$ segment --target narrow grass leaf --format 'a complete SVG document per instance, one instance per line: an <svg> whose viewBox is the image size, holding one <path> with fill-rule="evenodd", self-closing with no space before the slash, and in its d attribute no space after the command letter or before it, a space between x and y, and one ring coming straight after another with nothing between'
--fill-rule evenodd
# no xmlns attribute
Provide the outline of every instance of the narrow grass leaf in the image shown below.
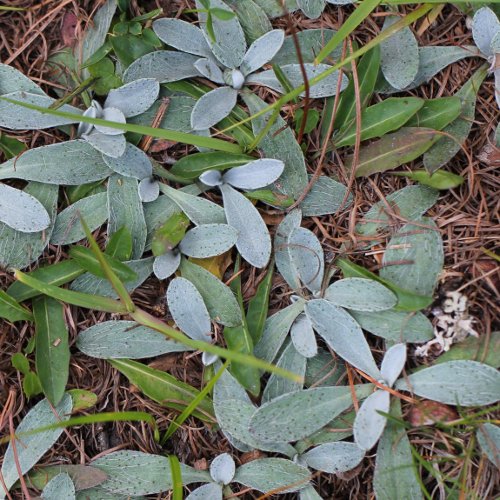
<svg viewBox="0 0 500 500"><path fill-rule="evenodd" d="M361 141L367 140L376 137L380 137L389 132L399 129L409 121L424 105L424 100L414 97L409 97L405 98L389 98L377 104L368 107L362 111L361 118L361 126L360 137ZM336 147L351 146L355 144L357 132L357 125L354 123L349 126L339 130L337 138L334 141Z"/></svg>
<svg viewBox="0 0 500 500"><path fill-rule="evenodd" d="M78 335L76 343L77 348L88 356L104 359L113 359L118 358L137 359L154 357L162 354L190 350L185 345L167 338L157 331L140 325L132 321L118 321L114 320L99 323L85 330Z"/></svg>
<svg viewBox="0 0 500 500"><path fill-rule="evenodd" d="M127 377L131 383L138 387L144 394L161 405L172 409L182 410L191 403L194 398L199 394L199 391L189 385L178 380L174 377L166 372L154 369L135 361L124 359L113 359L108 362ZM198 409L194 414L199 418L205 421L209 422L214 420L213 408L210 400L207 398L199 404Z"/></svg>
<svg viewBox="0 0 500 500"><path fill-rule="evenodd" d="M182 492L183 487L182 480L182 476L179 459L174 455L169 455L168 457L170 468L172 480L172 500L182 500L183 497Z"/></svg>
<svg viewBox="0 0 500 500"><path fill-rule="evenodd" d="M174 164L170 170L171 173L188 180L194 180L207 170L223 170L242 165L254 160L254 158L250 156L242 154L232 154L213 151L212 152L196 153L181 158Z"/></svg>
<svg viewBox="0 0 500 500"><path fill-rule="evenodd" d="M16 429L16 448L17 456L15 459L12 443L10 443L5 453L3 463L0 471L3 477L3 481L8 491L19 477L17 463L22 474L26 474L53 445L64 431L59 428L48 430L30 435L22 435L22 433L30 432L42 426L52 424L62 420L67 420L72 409L72 401L70 395L65 395L53 412L50 404L47 399L42 400L29 410Z"/></svg>
<svg viewBox="0 0 500 500"><path fill-rule="evenodd" d="M376 365L367 342L360 327L352 317L343 309L323 299L315 299L306 303L305 310L315 330L339 356L349 363L378 380L382 377L379 370Z"/></svg>
<svg viewBox="0 0 500 500"><path fill-rule="evenodd" d="M357 311L373 312L391 309L397 302L397 296L387 288L376 281L363 278L345 278L335 282L326 289L324 298L335 305L350 309Z"/></svg>
<svg viewBox="0 0 500 500"><path fill-rule="evenodd" d="M80 276L84 271L76 262L69 260L64 261L39 268L26 274L50 285L59 286L64 284ZM17 301L22 302L38 295L40 292L30 287L19 281L15 281L7 290L8 294Z"/></svg>
<svg viewBox="0 0 500 500"><path fill-rule="evenodd" d="M68 331L64 317L64 310L61 303L49 297L41 297L33 300L33 312L35 323L36 370L45 395L52 404L57 405L63 397L69 373L70 352L68 342Z"/></svg>
<svg viewBox="0 0 500 500"><path fill-rule="evenodd" d="M120 313L126 313L126 308L122 303L112 299L105 297L77 292L60 288L54 285L48 284L20 271L16 271L15 276L18 280L43 294L66 303L89 309L93 309L101 311Z"/></svg>
<svg viewBox="0 0 500 500"><path fill-rule="evenodd" d="M438 132L432 129L409 127L404 127L394 133L385 135L380 139L360 148L359 155L359 160L356 166L356 177L368 176L378 172L382 172L396 168L417 158L428 150L439 137ZM346 161L347 168L352 168L353 164L353 157L349 156Z"/></svg>
<svg viewBox="0 0 500 500"><path fill-rule="evenodd" d="M263 280L259 284L255 294L249 301L246 316L247 327L254 344L258 342L262 336L266 319L267 317L270 293L272 288L273 268L275 263L272 263Z"/></svg>
<svg viewBox="0 0 500 500"><path fill-rule="evenodd" d="M0 317L5 319L10 322L21 321L33 321L33 316L29 310L20 304L12 297L2 290L0 290Z"/></svg>

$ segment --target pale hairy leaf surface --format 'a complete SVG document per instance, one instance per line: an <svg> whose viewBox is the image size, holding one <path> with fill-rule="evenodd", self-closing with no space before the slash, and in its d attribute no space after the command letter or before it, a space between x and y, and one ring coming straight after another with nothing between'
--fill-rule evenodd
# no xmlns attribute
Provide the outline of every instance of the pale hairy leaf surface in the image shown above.
<svg viewBox="0 0 500 500"><path fill-rule="evenodd" d="M195 68L199 71L201 75L213 82L220 84L225 84L224 76L222 71L213 60L206 58L201 58L194 64Z"/></svg>
<svg viewBox="0 0 500 500"><path fill-rule="evenodd" d="M125 152L120 157L114 158L103 155L103 159L107 166L115 172L127 177L132 177L140 180L144 178L152 175L153 170L151 161L144 151L127 142Z"/></svg>
<svg viewBox="0 0 500 500"><path fill-rule="evenodd" d="M392 346L387 350L381 364L381 373L386 383L391 387L392 387L402 371L406 362L406 355L407 349L405 344L401 343Z"/></svg>
<svg viewBox="0 0 500 500"><path fill-rule="evenodd" d="M104 155L114 158L118 158L125 153L127 141L122 132L117 129L113 129L114 131L118 130L118 134L112 134L112 135L104 133L94 128L90 133L82 135L81 138L89 143L91 146Z"/></svg>
<svg viewBox="0 0 500 500"><path fill-rule="evenodd" d="M44 500L74 500L76 497L75 486L69 475L66 473L60 473L50 480L42 491L41 498Z"/></svg>
<svg viewBox="0 0 500 500"><path fill-rule="evenodd" d="M493 55L491 45L494 38L500 31L500 22L494 12L488 7L483 7L475 12L472 22L472 32L475 44L487 58Z"/></svg>
<svg viewBox="0 0 500 500"><path fill-rule="evenodd" d="M346 472L352 469L358 465L364 457L365 453L355 443L345 442L338 442L334 443L326 443L313 448L301 456L308 466L314 469L323 471L329 473L333 473Z"/></svg>
<svg viewBox="0 0 500 500"><path fill-rule="evenodd" d="M222 486L216 483L210 482L199 487L192 491L186 498L186 500L204 500L208 499L213 500L223 500L223 493Z"/></svg>
<svg viewBox="0 0 500 500"><path fill-rule="evenodd" d="M269 159L259 159L241 166L234 167L223 174L223 181L231 185L236 188L249 190L262 188L276 181L282 174L285 166L283 162L279 160Z"/></svg>
<svg viewBox="0 0 500 500"><path fill-rule="evenodd" d="M318 349L315 334L311 323L308 317L303 312L295 321L292 325L290 332L292 342L295 348L300 354L306 358L313 358L317 353Z"/></svg>
<svg viewBox="0 0 500 500"><path fill-rule="evenodd" d="M245 55L241 64L241 70L244 75L247 75L259 69L273 59L273 58L280 49L284 40L284 31L280 29L276 29L266 33L252 43Z"/></svg>
<svg viewBox="0 0 500 500"><path fill-rule="evenodd" d="M233 227L226 224L204 224L196 227L188 231L179 245L181 253L188 256L198 258L206 258L220 255L230 249L237 242L238 233Z"/></svg>
<svg viewBox="0 0 500 500"><path fill-rule="evenodd" d="M500 427L491 423L483 423L476 432L476 437L479 443L481 450L496 467L500 467Z"/></svg>
<svg viewBox="0 0 500 500"><path fill-rule="evenodd" d="M193 130L204 130L210 128L229 115L236 104L238 93L235 89L225 86L210 91L202 96L196 103L193 109L191 117L191 126Z"/></svg>
<svg viewBox="0 0 500 500"><path fill-rule="evenodd" d="M160 90L160 86L157 80L152 78L140 78L110 91L105 101L104 108L116 108L123 112L125 117L132 117L143 113L149 109L157 99Z"/></svg>
<svg viewBox="0 0 500 500"><path fill-rule="evenodd" d="M353 429L355 441L360 448L366 451L370 449L376 444L383 432L387 421L386 417L377 412L388 413L390 408L390 396L389 392L381 390L377 390L367 398L361 405L354 421Z"/></svg>
<svg viewBox="0 0 500 500"><path fill-rule="evenodd" d="M233 458L227 453L223 453L215 458L212 462L210 466L210 474L215 482L224 484L225 485L229 484L232 480L234 476L236 467Z"/></svg>
<svg viewBox="0 0 500 500"><path fill-rule="evenodd" d="M304 216L317 216L337 213L340 207L347 208L352 204L353 197L349 193L346 199L347 190L346 186L326 176L320 176L314 184L300 205L300 207Z"/></svg>
<svg viewBox="0 0 500 500"><path fill-rule="evenodd" d="M299 7L306 16L311 19L315 19L319 17L323 11L326 4L326 0L296 0Z"/></svg>
<svg viewBox="0 0 500 500"><path fill-rule="evenodd" d="M154 259L153 267L153 271L156 277L161 280L166 279L171 276L176 272L180 265L182 254L177 251L168 251L164 254L159 256Z"/></svg>
<svg viewBox="0 0 500 500"><path fill-rule="evenodd" d="M149 203L155 201L158 197L160 193L159 183L152 177L146 177L139 181L138 188L138 192L140 200L144 203Z"/></svg>
<svg viewBox="0 0 500 500"><path fill-rule="evenodd" d="M45 95L42 89L31 80L18 70L11 66L0 63L0 95L3 95L21 91L34 94Z"/></svg>

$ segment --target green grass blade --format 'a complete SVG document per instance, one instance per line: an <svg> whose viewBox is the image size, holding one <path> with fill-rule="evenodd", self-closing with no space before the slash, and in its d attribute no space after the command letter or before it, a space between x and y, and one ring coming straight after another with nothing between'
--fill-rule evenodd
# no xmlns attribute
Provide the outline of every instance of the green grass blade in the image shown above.
<svg viewBox="0 0 500 500"><path fill-rule="evenodd" d="M380 3L381 0L365 0L360 3L356 9L342 25L337 32L323 48L316 57L314 61L316 65L323 61L333 50L357 28L370 14Z"/></svg>
<svg viewBox="0 0 500 500"><path fill-rule="evenodd" d="M267 362L254 356L243 354L239 352L226 349L210 344L206 342L193 340L182 333L171 328L158 319L143 310L137 309L130 316L140 324L148 327L160 332L169 337L195 349L213 354L228 360L247 364L251 366L270 373L275 373L280 376L302 383L303 381L302 377L294 373Z"/></svg>
<svg viewBox="0 0 500 500"><path fill-rule="evenodd" d="M27 321L32 321L33 317L30 311L26 308L20 304L12 297L2 290L0 290L0 318L4 318L11 322L20 321L20 320Z"/></svg>
<svg viewBox="0 0 500 500"><path fill-rule="evenodd" d="M171 469L171 473L173 486L172 493L172 500L183 500L183 494L182 490L183 488L182 479L182 475L180 465L178 458L174 455L170 455L168 456Z"/></svg>
<svg viewBox="0 0 500 500"><path fill-rule="evenodd" d="M121 123L95 118L86 117L78 114L51 109L27 103L14 100L4 97L0 97L3 100L12 104L17 105L45 114L71 119L76 123L81 122L104 126L125 131L168 140L216 150L237 153L242 153L241 149L238 145L221 140L197 135L193 134L127 123Z"/></svg>
<svg viewBox="0 0 500 500"><path fill-rule="evenodd" d="M83 227L91 248L100 265L105 276L111 284L113 288L124 304L128 312L134 311L135 305L133 302L127 289L115 272L108 261L108 257L101 251L90 230L83 218L79 218Z"/></svg>
<svg viewBox="0 0 500 500"><path fill-rule="evenodd" d="M167 441L194 411L199 405L212 391L216 383L228 366L230 362L226 361L210 380L203 389L183 411L169 426L160 443L164 445Z"/></svg>
<svg viewBox="0 0 500 500"><path fill-rule="evenodd" d="M64 289L46 283L16 269L14 275L16 279L43 294L61 301L77 306L89 309L93 309L101 311L117 313L126 313L127 309L121 302L105 297L97 296Z"/></svg>

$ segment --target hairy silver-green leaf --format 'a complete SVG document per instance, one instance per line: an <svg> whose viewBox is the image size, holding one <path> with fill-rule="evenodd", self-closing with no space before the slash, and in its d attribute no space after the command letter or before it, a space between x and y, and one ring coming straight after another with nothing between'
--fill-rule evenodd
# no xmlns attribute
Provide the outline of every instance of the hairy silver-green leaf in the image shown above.
<svg viewBox="0 0 500 500"><path fill-rule="evenodd" d="M278 159L284 162L285 168L279 180L279 188L285 194L297 198L303 191L307 185L308 180L304 156L299 144L297 142L294 134L281 117L278 117L273 125L262 139L259 145L266 157L271 158ZM251 93L243 93L242 96L252 115L266 107L268 105L257 96ZM271 116L272 112L268 112L262 116L256 118L252 120L252 128L256 137L266 125Z"/></svg>
<svg viewBox="0 0 500 500"><path fill-rule="evenodd" d="M346 199L347 190L346 186L326 176L320 176L314 184L300 205L304 216L318 216L336 213L340 207L347 208L352 204L353 197L350 193Z"/></svg>
<svg viewBox="0 0 500 500"><path fill-rule="evenodd" d="M432 324L426 316L419 312L413 313L402 311L389 310L372 313L355 311L348 311L364 330L376 335L395 342L423 342L430 340L434 337Z"/></svg>
<svg viewBox="0 0 500 500"><path fill-rule="evenodd" d="M412 456L412 449L404 425L389 419L378 445L374 472L373 485L377 500L389 500L407 498L418 500L423 498L420 485L420 480ZM400 401L393 397L391 413L397 420L402 420Z"/></svg>
<svg viewBox="0 0 500 500"><path fill-rule="evenodd" d="M73 140L32 149L25 152L20 157L9 160L0 165L0 179L12 178L37 181L49 184L78 185L101 180L109 176L111 172L103 160L101 154L85 141L81 140Z"/></svg>
<svg viewBox="0 0 500 500"><path fill-rule="evenodd" d="M390 240L384 253L382 264L382 268L379 273L380 277L404 289L423 296L432 296L443 267L444 259L443 242L438 229L434 222L429 218L422 217L413 223L405 224Z"/></svg>
<svg viewBox="0 0 500 500"><path fill-rule="evenodd" d="M493 55L491 45L494 38L500 31L500 22L494 12L489 7L483 7L476 11L472 21L472 32L474 41L477 46L486 57L489 57Z"/></svg>
<svg viewBox="0 0 500 500"><path fill-rule="evenodd" d="M223 493L222 486L219 484L210 482L210 483L201 486L192 491L184 500L208 500L206 499L215 500L223 500Z"/></svg>
<svg viewBox="0 0 500 500"><path fill-rule="evenodd" d="M2 100L0 100L0 126L6 128L14 130L36 129L36 130L72 124L78 120L72 119L64 118L26 108L16 104ZM55 102L53 98L35 93L29 93L22 91L18 91L2 96L12 100L47 108ZM58 109L62 111L81 115L82 111L70 105L63 105Z"/></svg>
<svg viewBox="0 0 500 500"><path fill-rule="evenodd" d="M334 474L351 470L359 464L364 457L365 453L355 443L343 442L338 442L334 443L328 443L320 445L312 449L301 456L301 459L305 460L308 466L314 469Z"/></svg>
<svg viewBox="0 0 500 500"><path fill-rule="evenodd" d="M208 79L213 82L220 84L225 84L224 75L222 71L212 59L205 58L201 58L196 62L194 66L200 73L204 77Z"/></svg>
<svg viewBox="0 0 500 500"><path fill-rule="evenodd" d="M213 90L204 95L198 100L193 109L191 117L191 125L194 130L202 130L210 128L229 115L236 104L238 94L236 90L228 86L224 86Z"/></svg>
<svg viewBox="0 0 500 500"><path fill-rule="evenodd" d="M381 374L375 363L369 346L365 338L361 329L354 319L343 309L323 299L316 299L306 303L305 310L315 330L340 357L357 368L368 374L377 380L381 378Z"/></svg>
<svg viewBox="0 0 500 500"><path fill-rule="evenodd" d="M408 220L413 220L418 218L434 205L439 195L439 191L422 185L411 185L389 194L385 199L373 205L363 218L361 222L357 224L355 229L357 233L366 236L377 235L378 232L391 227L391 213ZM388 209L387 203L391 211Z"/></svg>
<svg viewBox="0 0 500 500"><path fill-rule="evenodd" d="M279 272L285 280L290 288L294 290L299 290L301 286L300 280L295 267L293 266L288 248L288 239L293 230L300 227L302 217L302 213L300 209L294 209L282 220L278 227L274 236L274 250L276 266Z"/></svg>
<svg viewBox="0 0 500 500"><path fill-rule="evenodd" d="M152 175L153 170L151 161L144 151L129 143L127 143L124 154L117 158L114 158L104 155L103 159L107 166L115 172L127 177L132 177L140 180Z"/></svg>
<svg viewBox="0 0 500 500"><path fill-rule="evenodd" d="M384 380L391 387L392 387L404 367L406 360L406 345L402 343L391 346L388 350L387 350L382 361L380 370Z"/></svg>
<svg viewBox="0 0 500 500"><path fill-rule="evenodd" d="M212 479L218 483L221 483L225 485L229 484L232 480L234 476L236 467L233 458L227 453L223 453L215 458L212 462L210 466L210 472Z"/></svg>
<svg viewBox="0 0 500 500"><path fill-rule="evenodd" d="M476 430L476 437L483 453L485 453L491 462L498 468L500 467L500 427L490 423L484 423Z"/></svg>
<svg viewBox="0 0 500 500"><path fill-rule="evenodd" d="M298 382L273 374L271 374L262 395L262 404L282 395L288 393L302 389L302 385ZM276 363L277 366L288 370L302 377L305 377L306 367L306 358L300 354L295 348L293 344L290 341L283 351Z"/></svg>
<svg viewBox="0 0 500 500"><path fill-rule="evenodd" d="M369 450L376 444L383 432L387 421L386 417L378 413L380 411L388 414L390 407L390 396L389 392L382 390L377 390L372 394L363 402L356 415L353 427L354 437L355 441L360 448L364 450Z"/></svg>
<svg viewBox="0 0 500 500"><path fill-rule="evenodd" d="M254 355L267 361L273 361L280 349L293 323L298 316L304 309L304 301L300 300L268 317L265 323L264 330L261 339L255 346L254 351Z"/></svg>
<svg viewBox="0 0 500 500"><path fill-rule="evenodd" d="M144 251L147 233L147 230L142 203L139 197L137 180L132 178L122 176L118 174L114 174L109 178L108 185L108 209L109 213L108 226L108 235L111 235L125 225L132 234L133 247L132 256L133 259L139 259L142 255Z"/></svg>
<svg viewBox="0 0 500 500"><path fill-rule="evenodd" d="M76 499L75 486L69 475L63 472L57 475L47 483L42 492L41 497L44 500L72 500Z"/></svg>
<svg viewBox="0 0 500 500"><path fill-rule="evenodd" d="M160 83L165 83L172 82L194 77L199 76L199 72L194 65L199 58L198 56L182 52L164 50L151 52L135 60L125 71L123 77L123 81L127 83L142 78L154 78Z"/></svg>
<svg viewBox="0 0 500 500"><path fill-rule="evenodd" d="M179 245L181 253L190 257L201 258L206 258L222 254L230 249L236 242L238 235L237 231L233 227L226 224L205 224L194 228L188 231Z"/></svg>
<svg viewBox="0 0 500 500"><path fill-rule="evenodd" d="M201 30L194 25L180 19L170 18L162 18L154 21L152 27L156 34L165 44L178 50L203 57L213 58L213 56L209 46Z"/></svg>
<svg viewBox="0 0 500 500"><path fill-rule="evenodd" d="M323 11L326 4L326 0L297 0L297 4L302 11L308 18L315 19L319 17Z"/></svg>
<svg viewBox="0 0 500 500"><path fill-rule="evenodd" d="M147 177L139 181L138 187L138 192L140 200L144 203L149 203L155 201L158 197L160 192L159 183L152 177Z"/></svg>
<svg viewBox="0 0 500 500"><path fill-rule="evenodd" d="M19 477L17 466L19 466L21 473L24 474L30 470L38 461L53 445L62 433L64 429L58 428L29 435L22 435L22 433L34 430L38 428L56 423L61 420L68 420L72 407L72 399L67 393L53 411L47 399L42 400L29 410L16 429L15 433L23 436L16 440L16 449L17 455L15 459L12 444L9 444L5 453L1 471L5 485L9 490ZM3 490L1 496L3 499Z"/></svg>
<svg viewBox="0 0 500 500"><path fill-rule="evenodd" d="M460 117L442 130L452 137L443 137L424 154L424 165L427 170L432 173L451 160L460 149L468 136L471 130L475 114L476 102L477 95L480 86L487 74L486 67L482 65L472 76L455 95L461 99L462 103L462 112Z"/></svg>
<svg viewBox="0 0 500 500"><path fill-rule="evenodd" d="M237 188L242 189L249 190L262 188L276 181L282 175L284 168L284 164L281 160L267 159L259 159L241 166L234 167L223 174L223 181Z"/></svg>
<svg viewBox="0 0 500 500"><path fill-rule="evenodd" d="M126 117L132 117L143 113L149 109L157 99L160 88L158 81L151 78L142 78L124 85L116 89L112 89L109 93L104 104L105 108L116 108L123 112Z"/></svg>
<svg viewBox="0 0 500 500"><path fill-rule="evenodd" d="M0 182L0 221L15 230L25 233L32 233L39 232L47 228L50 224L50 217L43 205L34 197L21 190L14 188Z"/></svg>
<svg viewBox="0 0 500 500"><path fill-rule="evenodd" d="M397 299L393 292L381 284L373 280L362 278L346 278L337 281L330 285L325 292L324 298L335 305L354 310L370 312L381 311L390 309L397 304Z"/></svg>
<svg viewBox="0 0 500 500"><path fill-rule="evenodd" d="M171 352L182 352L189 349L184 345L169 339L162 334L152 329L140 325L133 321L105 321L86 329L77 336L76 346L86 355L97 358L116 358L139 359L152 357Z"/></svg>
<svg viewBox="0 0 500 500"><path fill-rule="evenodd" d="M335 35L336 31L329 29L308 29L300 31L295 34L299 43L303 60L306 63L313 63L316 56L329 41ZM290 35L286 37L280 50L273 59L272 63L281 67L288 64L297 64L299 62L293 36ZM342 53L342 48L340 44L331 52L329 56L332 60L339 60Z"/></svg>
<svg viewBox="0 0 500 500"><path fill-rule="evenodd" d="M256 438L264 442L276 441L281 442L292 442L307 437L324 426L352 405L352 395L351 388L347 386L339 387L326 387L303 390L282 395L262 405L251 418L250 425L250 434ZM373 391L370 384L355 387L357 398L365 398Z"/></svg>
<svg viewBox="0 0 500 500"><path fill-rule="evenodd" d="M303 487L308 483L311 476L307 468L301 466L289 460L278 458L265 458L252 461L240 466L237 470L233 481L265 493L279 488L280 493L295 491Z"/></svg>
<svg viewBox="0 0 500 500"><path fill-rule="evenodd" d="M243 30L236 15L230 19L220 19L216 16L212 16L212 27L216 40L212 40L207 29L207 15L201 1L196 0L196 7L201 10L198 14L200 25L213 54L222 64L228 68L236 68L240 66L246 51L247 47ZM224 10L232 13L232 10L221 0L210 0L210 7Z"/></svg>
<svg viewBox="0 0 500 500"><path fill-rule="evenodd" d="M108 280L101 278L89 273L85 273L72 282L70 289L75 291L113 298L118 298L116 292ZM130 292L141 285L153 272L153 258L149 258L123 262L137 274L137 280L126 282L125 287Z"/></svg>
<svg viewBox="0 0 500 500"><path fill-rule="evenodd" d="M91 146L104 155L114 158L118 158L125 153L127 142L125 137L121 131L117 134L107 134L94 129L88 134L82 135L82 139L88 142Z"/></svg>
<svg viewBox="0 0 500 500"><path fill-rule="evenodd" d="M287 243L292 265L296 270L297 275L304 286L314 293L320 290L324 275L324 256L322 247L317 237L310 230L300 227L293 230L290 234Z"/></svg>
<svg viewBox="0 0 500 500"><path fill-rule="evenodd" d="M400 30L389 37L380 44L381 50L381 70L386 80L396 89L403 89L409 85L413 81L417 74L420 62L418 44L416 39L409 27L405 27ZM386 30L400 19L398 16L387 16L384 21L383 30Z"/></svg>
<svg viewBox="0 0 500 500"><path fill-rule="evenodd" d="M284 31L279 29L275 29L263 35L253 42L244 56L241 65L241 70L244 75L247 75L257 70L269 62L276 54L280 49L284 40Z"/></svg>
<svg viewBox="0 0 500 500"><path fill-rule="evenodd" d="M426 368L397 381L395 385L395 389L411 391L419 396L446 404L465 406L478 406L496 403L500 398L500 373L494 368L476 361L464 360L456 360L447 362Z"/></svg>
<svg viewBox="0 0 500 500"><path fill-rule="evenodd" d="M176 324L180 330L193 339L207 342L211 342L211 324L209 314L202 297L196 288L191 282L184 278L179 277L172 280L167 291L166 297L170 312Z"/></svg>
<svg viewBox="0 0 500 500"><path fill-rule="evenodd" d="M22 73L13 67L5 64L0 63L0 95L10 94L14 92L22 91L34 94L45 95L42 89Z"/></svg>
<svg viewBox="0 0 500 500"><path fill-rule="evenodd" d="M17 231L0 221L0 267L21 269L36 261L48 244L50 239L57 210L57 200L58 186L34 182L30 182L26 187L24 192L32 196L38 200L49 215L51 222L48 228L40 232L28 233Z"/></svg>
<svg viewBox="0 0 500 500"><path fill-rule="evenodd" d="M226 326L236 326L240 325L242 320L240 308L233 293L228 286L223 283L208 271L203 268L184 259L181 263L181 272L182 276L192 282L202 297L212 319Z"/></svg>
<svg viewBox="0 0 500 500"><path fill-rule="evenodd" d="M161 280L166 279L171 276L176 272L180 265L182 254L176 250L174 251L169 251L159 256L154 259L153 267L153 271L156 277Z"/></svg>
<svg viewBox="0 0 500 500"><path fill-rule="evenodd" d="M310 98L321 98L335 95L345 89L348 84L348 78L343 74L340 80L340 87L338 87L339 75L338 71L335 71L319 82L310 86ZM266 86L281 93L286 93L276 76L273 70L267 70L262 72L249 75L247 79L249 83L252 83ZM281 69L293 87L298 87L304 83L300 64L288 64L281 67ZM308 80L310 80L329 69L330 65L322 64L315 65L311 63L305 63L304 67Z"/></svg>
<svg viewBox="0 0 500 500"><path fill-rule="evenodd" d="M206 199L198 197L192 194L179 190L170 187L165 184L161 184L160 189L165 195L177 204L180 208L193 223L197 225L216 223L226 223L226 218L224 214L224 209L218 205Z"/></svg>
<svg viewBox="0 0 500 500"><path fill-rule="evenodd" d="M80 222L80 217L82 217L88 225L91 231L93 231L102 225L108 219L107 201L107 197L106 193L102 192L81 199L69 206L58 214L50 240L51 244L60 245L65 245L70 244L85 238L85 233Z"/></svg>
<svg viewBox="0 0 500 500"><path fill-rule="evenodd" d="M108 475L108 479L99 486L113 493L133 496L155 494L168 491L173 487L170 463L168 457L129 450L120 450L103 456L93 461L91 465L103 471ZM212 479L206 471L199 471L180 463L181 467L182 481L184 485L200 482L208 482Z"/></svg>
<svg viewBox="0 0 500 500"><path fill-rule="evenodd" d="M247 41L251 42L259 38L259 37L272 30L272 26L264 10L253 0L249 0L242 2L239 0L226 0L226 2L236 13L238 17L245 34Z"/></svg>
<svg viewBox="0 0 500 500"><path fill-rule="evenodd" d="M317 353L318 349L314 331L311 323L308 317L303 313L301 313L292 325L290 332L292 342L298 352L306 358L313 358Z"/></svg>
<svg viewBox="0 0 500 500"><path fill-rule="evenodd" d="M261 268L266 266L271 256L271 239L266 224L257 210L249 200L240 193L227 184L219 186L222 193L224 209L228 224L235 228L238 232L238 237L236 242L236 246L242 257L253 266Z"/></svg>

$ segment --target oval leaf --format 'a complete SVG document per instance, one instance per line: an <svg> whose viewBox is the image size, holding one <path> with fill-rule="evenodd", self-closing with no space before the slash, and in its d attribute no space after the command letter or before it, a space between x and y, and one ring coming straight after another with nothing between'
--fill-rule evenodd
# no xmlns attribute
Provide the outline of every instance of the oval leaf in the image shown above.
<svg viewBox="0 0 500 500"><path fill-rule="evenodd" d="M266 159L259 159L238 167L232 168L223 175L223 181L229 184L236 188L248 190L257 189L267 186L277 180L283 172L285 164L280 160Z"/></svg>
<svg viewBox="0 0 500 500"><path fill-rule="evenodd" d="M245 76L259 69L271 60L280 49L284 41L284 31L280 29L276 29L266 33L253 42L243 58L240 69Z"/></svg>
<svg viewBox="0 0 500 500"><path fill-rule="evenodd" d="M152 78L141 78L110 91L104 105L105 108L117 108L123 113L125 117L132 117L143 113L149 109L157 99L160 88L158 81Z"/></svg>
<svg viewBox="0 0 500 500"><path fill-rule="evenodd" d="M237 191L227 184L219 186L222 193L224 209L228 223L238 231L238 238L236 242L236 246L242 257L253 266L259 268L265 267L270 259L271 251L271 239L267 227L260 214L250 201Z"/></svg>
<svg viewBox="0 0 500 500"><path fill-rule="evenodd" d="M346 278L337 281L328 287L325 293L324 298L335 305L359 311L365 311L370 312L388 310L397 304L397 298L393 292L381 284L373 280L362 278Z"/></svg>
<svg viewBox="0 0 500 500"><path fill-rule="evenodd" d="M140 180L151 176L153 172L152 164L151 161L144 151L127 142L124 154L118 158L114 158L107 156L103 156L103 159L107 166L115 172L127 177L132 177Z"/></svg>
<svg viewBox="0 0 500 500"><path fill-rule="evenodd" d="M88 356L105 359L112 358L122 358L135 359L148 358L171 352L182 352L190 349L184 345L169 339L159 332L140 325L132 321L105 321L86 329L78 335L76 343L78 349Z"/></svg>
<svg viewBox="0 0 500 500"><path fill-rule="evenodd" d="M314 357L318 351L315 335L310 321L306 315L301 313L292 325L290 332L292 342L298 352L303 356L307 358Z"/></svg>
<svg viewBox="0 0 500 500"><path fill-rule="evenodd" d="M354 443L340 442L328 443L320 445L303 454L301 457L307 464L311 468L334 474L351 470L359 464L364 457L365 453Z"/></svg>
<svg viewBox="0 0 500 500"><path fill-rule="evenodd" d="M160 190L158 181L151 177L148 177L141 180L138 185L138 192L140 200L144 203L149 203L154 201L158 198Z"/></svg>
<svg viewBox="0 0 500 500"><path fill-rule="evenodd" d="M419 396L446 404L465 406L478 406L496 403L500 398L500 373L492 367L475 361L458 360L447 362L426 368L410 375L406 378L398 380L395 385L395 389L411 391Z"/></svg>
<svg viewBox="0 0 500 500"><path fill-rule="evenodd" d="M60 473L50 480L44 488L40 497L45 500L73 500L76 498L75 493L75 486L69 475L66 473Z"/></svg>
<svg viewBox="0 0 500 500"><path fill-rule="evenodd" d="M500 468L500 427L490 423L483 423L476 432L476 436L481 448L482 452L486 454L490 461L498 468Z"/></svg>
<svg viewBox="0 0 500 500"><path fill-rule="evenodd" d="M361 329L354 319L345 311L341 308L332 304L324 299L318 299L307 302L305 307L305 311L317 333L322 336L329 346L340 356L349 363L378 380L381 378L381 374L375 363L370 349Z"/></svg>
<svg viewBox="0 0 500 500"><path fill-rule="evenodd" d="M179 246L180 251L185 255L196 258L205 258L220 255L229 250L237 242L238 233L233 227L226 224L205 224L194 228L188 231L181 242Z"/></svg>
<svg viewBox="0 0 500 500"><path fill-rule="evenodd" d="M221 485L214 483L209 483L197 488L190 493L184 500L204 500L208 499L213 500L223 500L223 491Z"/></svg>
<svg viewBox="0 0 500 500"><path fill-rule="evenodd" d="M191 125L194 130L204 130L210 128L229 115L236 104L238 92L228 86L215 89L202 96L196 103L193 109L191 117Z"/></svg>
<svg viewBox="0 0 500 500"><path fill-rule="evenodd" d="M0 221L19 232L30 233L42 231L48 227L50 223L50 219L49 215L44 207L37 199L23 191L13 188L5 184L0 183Z"/></svg>
<svg viewBox="0 0 500 500"><path fill-rule="evenodd" d="M165 279L169 277L174 274L180 265L181 259L181 254L178 252L169 251L164 254L155 258L153 265L153 271L156 277L161 280Z"/></svg>
<svg viewBox="0 0 500 500"><path fill-rule="evenodd" d="M176 324L180 330L193 339L207 342L211 342L211 326L210 317L202 297L196 288L191 282L184 278L175 278L170 284L166 296L170 312Z"/></svg>
<svg viewBox="0 0 500 500"><path fill-rule="evenodd" d="M354 421L353 429L355 441L360 448L364 450L369 450L375 445L380 438L384 430L387 421L386 417L379 414L378 410L388 414L390 407L390 396L389 392L381 390L377 390L364 401L359 410Z"/></svg>
<svg viewBox="0 0 500 500"><path fill-rule="evenodd" d="M224 453L215 458L212 462L210 466L210 473L214 481L225 485L229 484L232 480L234 476L236 468L235 463L232 457L228 454Z"/></svg>
<svg viewBox="0 0 500 500"><path fill-rule="evenodd" d="M389 348L385 354L381 366L381 373L386 383L391 387L392 387L403 369L406 362L406 344L396 344Z"/></svg>

